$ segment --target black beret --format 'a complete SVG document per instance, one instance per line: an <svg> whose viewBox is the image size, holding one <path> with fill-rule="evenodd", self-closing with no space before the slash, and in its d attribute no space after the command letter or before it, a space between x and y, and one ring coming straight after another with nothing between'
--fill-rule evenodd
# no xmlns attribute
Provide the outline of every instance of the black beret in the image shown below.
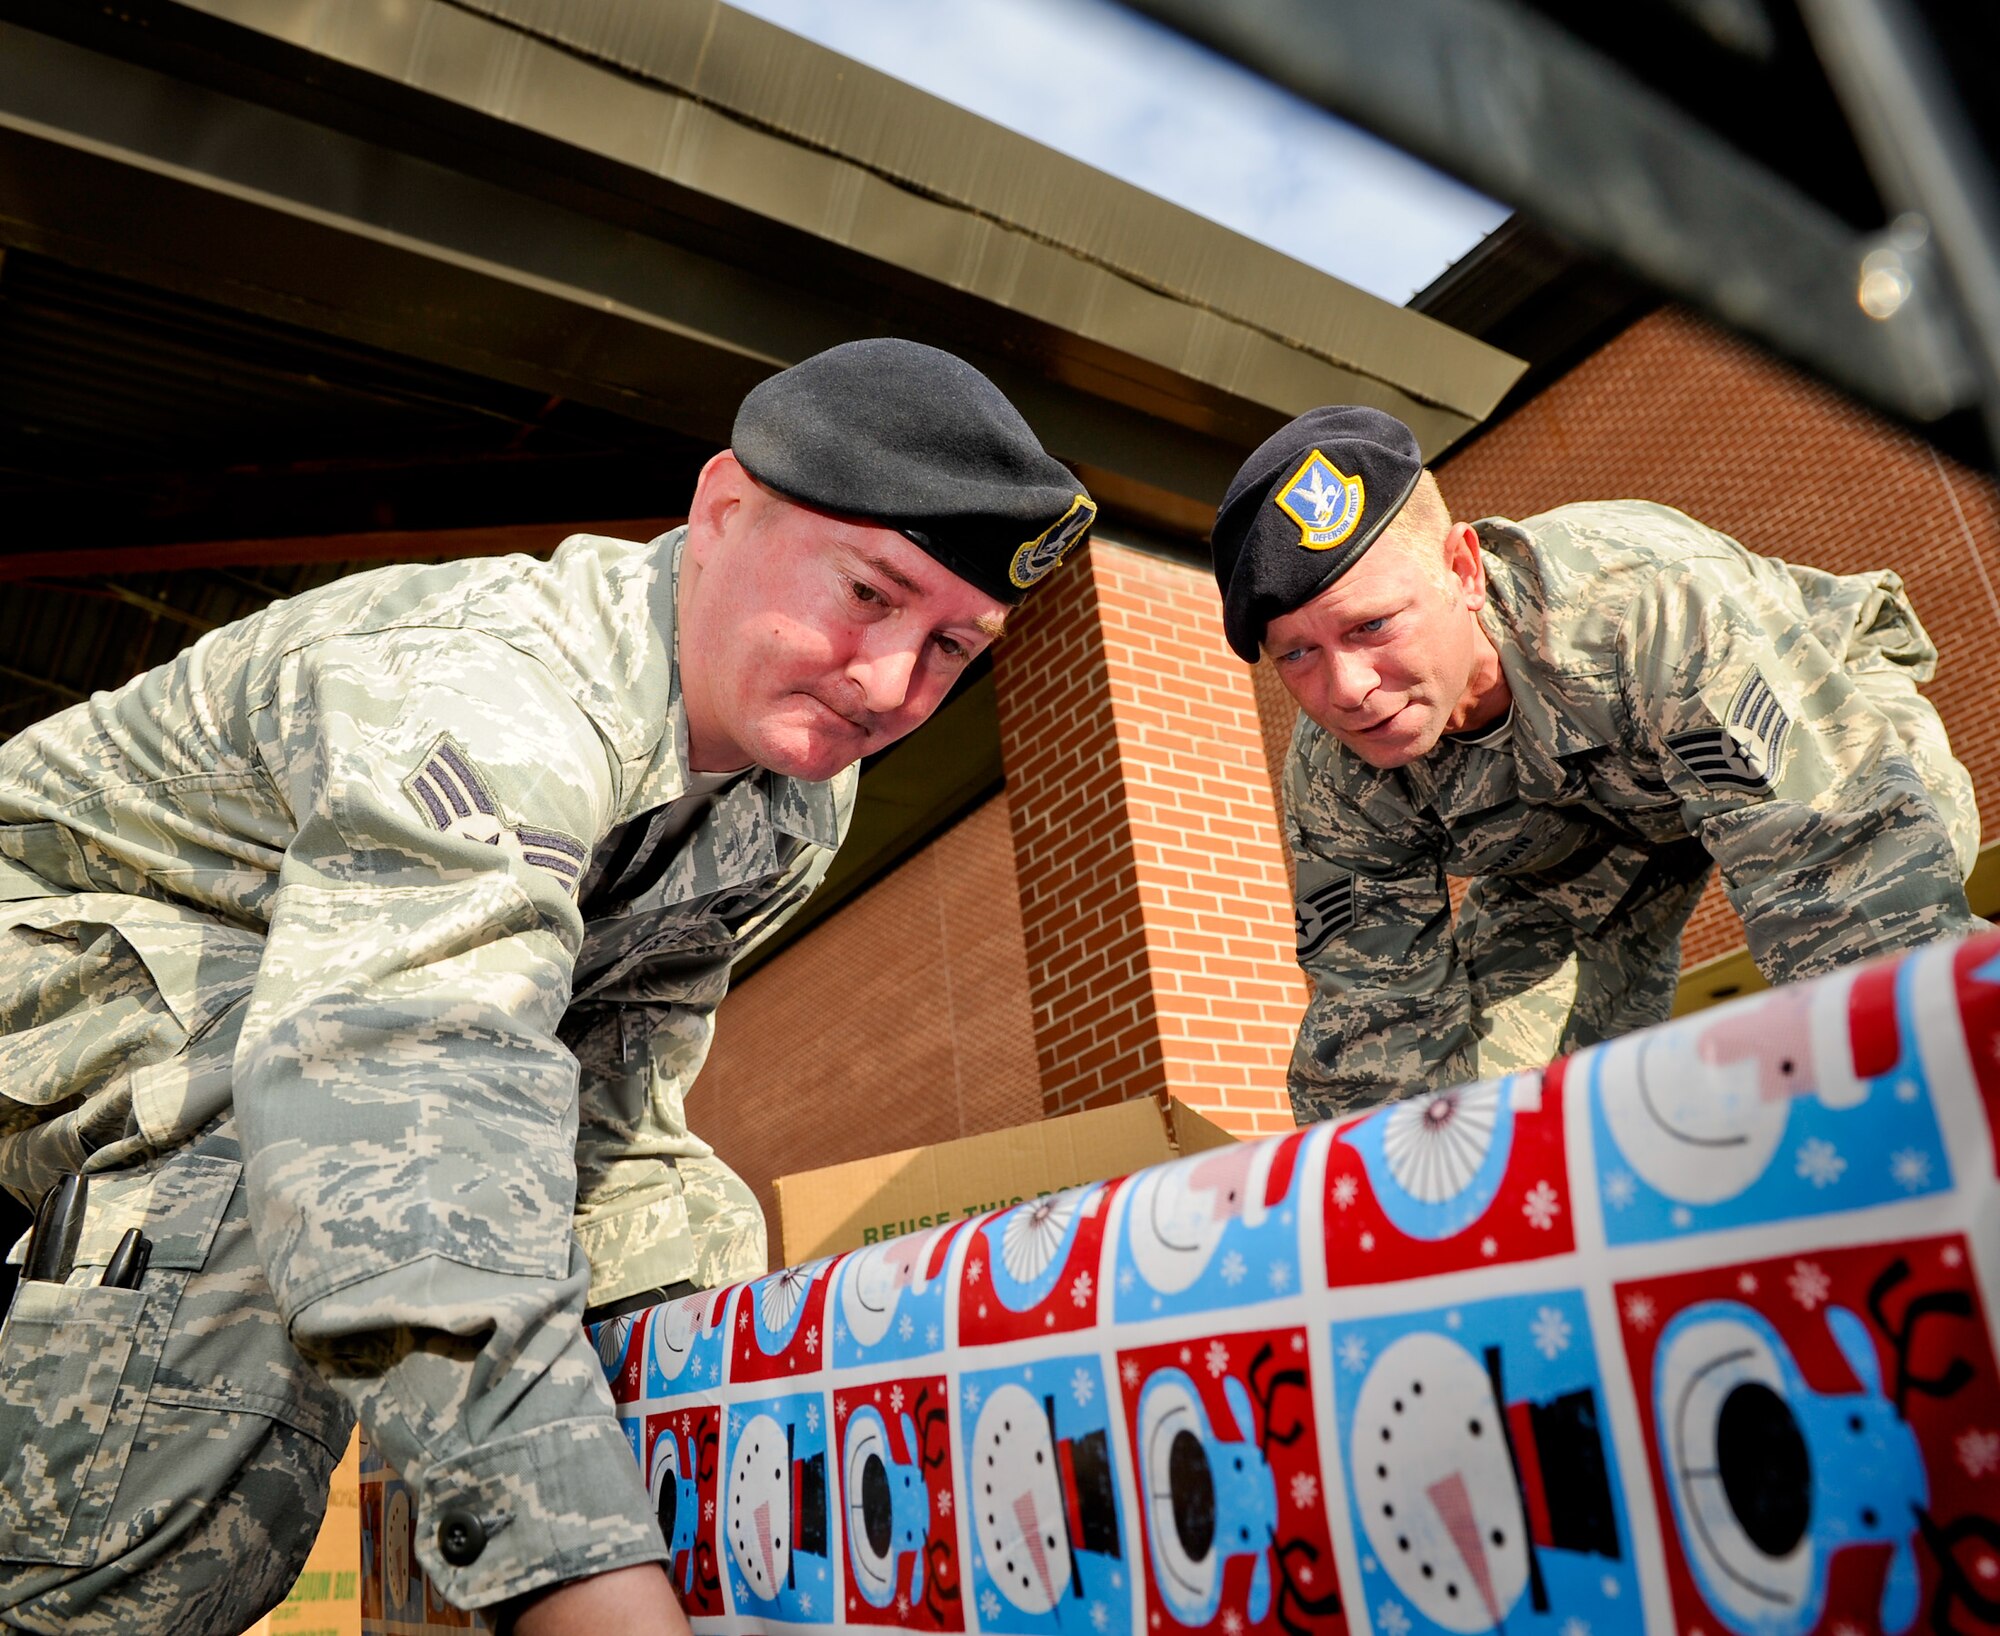
<svg viewBox="0 0 2000 1636"><path fill-rule="evenodd" d="M1096 517L1096 507L1069 470L1048 455L1015 407L983 373L948 352L907 340L878 338L845 343L811 357L757 385L744 399L733 426L732 447L738 460L761 484L802 505L896 529L973 586L1008 603L1018 603L1083 536Z"/></svg>
<svg viewBox="0 0 2000 1636"><path fill-rule="evenodd" d="M1233 651L1254 664L1269 621L1310 601L1353 566L1408 500L1423 470L1422 453L1411 430L1395 417L1365 406L1327 406L1302 414L1264 442L1240 468L1221 502L1211 537L1214 568L1223 603L1225 633Z"/></svg>

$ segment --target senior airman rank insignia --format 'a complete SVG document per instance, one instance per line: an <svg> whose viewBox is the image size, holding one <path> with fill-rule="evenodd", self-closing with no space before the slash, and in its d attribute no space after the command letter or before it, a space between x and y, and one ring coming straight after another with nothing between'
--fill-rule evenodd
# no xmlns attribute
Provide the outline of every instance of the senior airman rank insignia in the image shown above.
<svg viewBox="0 0 2000 1636"><path fill-rule="evenodd" d="M1303 962L1317 953L1331 937L1352 928L1358 920L1353 874L1326 870L1309 860L1300 860L1296 906L1297 958Z"/></svg>
<svg viewBox="0 0 2000 1636"><path fill-rule="evenodd" d="M589 854L582 842L563 832L531 826L509 826L502 820L492 795L461 747L447 734L441 735L417 770L402 785L436 831L503 848L557 877L574 896Z"/></svg>
<svg viewBox="0 0 2000 1636"><path fill-rule="evenodd" d="M1665 743L1694 777L1710 790L1768 795L1780 773L1791 720L1765 679L1753 670L1739 687L1721 724L1669 735Z"/></svg>
<svg viewBox="0 0 2000 1636"><path fill-rule="evenodd" d="M1301 545L1308 550L1328 550L1348 540L1359 524L1366 504L1362 478L1342 473L1316 448L1274 497L1274 504L1301 527Z"/></svg>
<svg viewBox="0 0 2000 1636"><path fill-rule="evenodd" d="M1063 516L1037 537L1018 546L1009 568L1009 578L1014 585L1023 589L1030 588L1055 569L1095 520L1098 507L1086 496L1079 493Z"/></svg>

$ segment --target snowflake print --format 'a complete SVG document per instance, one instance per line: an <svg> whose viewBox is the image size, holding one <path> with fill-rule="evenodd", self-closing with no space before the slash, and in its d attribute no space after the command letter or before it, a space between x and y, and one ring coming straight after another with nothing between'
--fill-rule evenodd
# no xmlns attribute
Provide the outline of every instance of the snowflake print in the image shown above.
<svg viewBox="0 0 2000 1636"><path fill-rule="evenodd" d="M1242 1256L1233 1249L1226 1253L1218 1269L1223 1281L1232 1289L1242 1281L1246 1274L1247 1268Z"/></svg>
<svg viewBox="0 0 2000 1636"><path fill-rule="evenodd" d="M1107 1631L1109 1623L1109 1609L1100 1601L1093 1601L1090 1607L1089 1616L1093 1628L1100 1632Z"/></svg>
<svg viewBox="0 0 2000 1636"><path fill-rule="evenodd" d="M1280 1260L1271 1262L1267 1272L1267 1282L1274 1293L1282 1294L1288 1290L1291 1284L1292 1272L1288 1262Z"/></svg>
<svg viewBox="0 0 2000 1636"><path fill-rule="evenodd" d="M1371 1251L1375 1246L1375 1238L1372 1232L1364 1231L1359 1237L1358 1242L1360 1249L1364 1251Z"/></svg>
<svg viewBox="0 0 2000 1636"><path fill-rule="evenodd" d="M802 1614L810 1615L812 1611L812 1597L808 1594L802 1593L799 1597L799 1606Z"/></svg>
<svg viewBox="0 0 2000 1636"><path fill-rule="evenodd" d="M1940 1261L1945 1267L1954 1269L1960 1266L1963 1260L1963 1251L1955 1244L1948 1244L1940 1251Z"/></svg>
<svg viewBox="0 0 2000 1636"><path fill-rule="evenodd" d="M1536 1230L1552 1230L1555 1219L1562 1209L1558 1193L1544 1178L1523 1196L1522 1214Z"/></svg>
<svg viewBox="0 0 2000 1636"><path fill-rule="evenodd" d="M906 1312L900 1317L897 1328L900 1339L906 1343L910 1340L914 1332L914 1323L912 1317Z"/></svg>
<svg viewBox="0 0 2000 1636"><path fill-rule="evenodd" d="M1073 1372L1070 1384L1071 1395L1079 1408L1086 1407L1093 1398L1095 1391L1094 1381L1084 1368L1080 1367Z"/></svg>
<svg viewBox="0 0 2000 1636"><path fill-rule="evenodd" d="M1931 1166L1929 1155L1919 1149L1903 1149L1893 1154L1890 1162L1891 1176L1896 1183L1907 1191L1914 1193L1930 1186Z"/></svg>
<svg viewBox="0 0 2000 1636"><path fill-rule="evenodd" d="M1786 1281L1792 1297L1809 1313L1828 1299L1831 1291L1831 1280L1816 1263L1799 1260Z"/></svg>
<svg viewBox="0 0 2000 1636"><path fill-rule="evenodd" d="M1117 1286L1120 1294L1129 1294L1134 1285L1135 1279L1132 1269L1128 1267L1120 1270L1117 1280Z"/></svg>
<svg viewBox="0 0 2000 1636"><path fill-rule="evenodd" d="M739 1312L739 1330L747 1330L749 1326L749 1317L748 1302Z"/></svg>
<svg viewBox="0 0 2000 1636"><path fill-rule="evenodd" d="M900 1413L904 1403L904 1391L899 1383L891 1387L889 1398L891 1413Z"/></svg>
<svg viewBox="0 0 2000 1636"><path fill-rule="evenodd" d="M848 1412L848 1405L844 1396L836 1395L834 1402L836 1420L844 1420Z"/></svg>
<svg viewBox="0 0 2000 1636"><path fill-rule="evenodd" d="M1568 1348L1573 1333L1571 1325L1559 1309L1546 1306L1539 1308L1536 1318L1530 1327L1534 1345L1543 1356L1551 1361Z"/></svg>
<svg viewBox="0 0 2000 1636"><path fill-rule="evenodd" d="M976 1385L969 1384L965 1387L964 1394L966 1409L969 1414L977 1412L982 1399L982 1395Z"/></svg>
<svg viewBox="0 0 2000 1636"><path fill-rule="evenodd" d="M952 1491L948 1488L939 1488L934 1497L934 1507L941 1518L948 1518L952 1515L954 1501Z"/></svg>
<svg viewBox="0 0 2000 1636"><path fill-rule="evenodd" d="M980 1607L982 1615L989 1623L999 1618L1001 1611L1001 1603L990 1587L983 1590L980 1597Z"/></svg>
<svg viewBox="0 0 2000 1636"><path fill-rule="evenodd" d="M1656 1305L1652 1298L1642 1293L1634 1293L1628 1297L1624 1305L1625 1320L1632 1328L1643 1331L1651 1327L1657 1315Z"/></svg>
<svg viewBox="0 0 2000 1636"><path fill-rule="evenodd" d="M819 1340L817 1326L808 1326L804 1336L804 1342L805 1348L809 1354L816 1354Z"/></svg>
<svg viewBox="0 0 2000 1636"><path fill-rule="evenodd" d="M1636 1180L1630 1172L1621 1169L1612 1172L1604 1179L1604 1191L1606 1199L1614 1208L1623 1209L1632 1204L1636 1198L1637 1188Z"/></svg>
<svg viewBox="0 0 2000 1636"><path fill-rule="evenodd" d="M704 1521L713 1522L715 1511L715 1501L711 1498L704 1502L703 1509L703 1515Z"/></svg>
<svg viewBox="0 0 2000 1636"><path fill-rule="evenodd" d="M926 1326L925 1335L925 1343L927 1347L933 1349L938 1346L940 1337L938 1326L934 1323Z"/></svg>
<svg viewBox="0 0 2000 1636"><path fill-rule="evenodd" d="M809 1402L806 1411L806 1423L809 1432L818 1432L820 1416L817 1402Z"/></svg>
<svg viewBox="0 0 2000 1636"><path fill-rule="evenodd" d="M1127 1358L1121 1363L1120 1372L1121 1380L1128 1389L1136 1387L1142 1373L1135 1359Z"/></svg>
<svg viewBox="0 0 2000 1636"><path fill-rule="evenodd" d="M968 1283L976 1285L980 1282L983 1271L983 1263L977 1259L969 1259L966 1268L966 1276Z"/></svg>
<svg viewBox="0 0 2000 1636"><path fill-rule="evenodd" d="M1350 1333L1343 1336L1336 1350L1341 1366L1351 1373L1361 1373L1368 1365L1369 1351L1366 1341L1358 1334Z"/></svg>
<svg viewBox="0 0 2000 1636"><path fill-rule="evenodd" d="M1800 1178L1811 1182L1816 1189L1823 1189L1838 1182L1847 1167L1847 1161L1839 1155L1834 1145L1822 1138L1814 1137L1805 1141L1797 1151L1795 1170Z"/></svg>
<svg viewBox="0 0 2000 1636"><path fill-rule="evenodd" d="M896 1599L895 1608L899 1621L906 1619L909 1609L909 1604L906 1596L899 1594Z"/></svg>
<svg viewBox="0 0 2000 1636"><path fill-rule="evenodd" d="M1225 1609L1221 1614L1220 1625L1225 1636L1239 1636L1243 1629L1242 1617L1233 1609Z"/></svg>
<svg viewBox="0 0 2000 1636"><path fill-rule="evenodd" d="M1754 1273L1747 1271L1739 1275L1737 1282L1738 1291L1745 1295L1755 1294L1759 1287L1759 1281Z"/></svg>
<svg viewBox="0 0 2000 1636"><path fill-rule="evenodd" d="M1581 1618L1572 1616L1565 1621L1560 1630L1560 1636L1591 1636L1589 1624Z"/></svg>
<svg viewBox="0 0 2000 1636"><path fill-rule="evenodd" d="M1497 1255L1498 1247L1497 1240L1490 1235L1482 1239L1480 1247L1482 1256L1486 1258L1492 1258Z"/></svg>
<svg viewBox="0 0 2000 1636"><path fill-rule="evenodd" d="M1227 1348L1219 1339L1210 1342L1205 1355L1205 1364L1212 1378L1218 1378L1227 1371L1229 1364L1229 1353Z"/></svg>
<svg viewBox="0 0 2000 1636"><path fill-rule="evenodd" d="M836 1320L833 1333L836 1345L844 1345L848 1338L848 1333L843 1322Z"/></svg>
<svg viewBox="0 0 2000 1636"><path fill-rule="evenodd" d="M1375 1623L1384 1636L1408 1636L1412 1626L1408 1615L1400 1603L1390 1600L1379 1605L1375 1614Z"/></svg>
<svg viewBox="0 0 2000 1636"><path fill-rule="evenodd" d="M1971 1478L1978 1479L2000 1471L2000 1433L1992 1430L1968 1429L1959 1436L1955 1445L1959 1462Z"/></svg>
<svg viewBox="0 0 2000 1636"><path fill-rule="evenodd" d="M1088 1270L1079 1272L1071 1286L1071 1298L1074 1305L1080 1309L1087 1307L1091 1299L1093 1288L1093 1278Z"/></svg>
<svg viewBox="0 0 2000 1636"><path fill-rule="evenodd" d="M1317 1502L1318 1480L1315 1474L1308 1472L1295 1472L1290 1479L1290 1498L1294 1507L1301 1510L1312 1509Z"/></svg>
<svg viewBox="0 0 2000 1636"><path fill-rule="evenodd" d="M1353 1205L1358 1195L1359 1187L1357 1178L1349 1172L1340 1176L1333 1185L1331 1196L1338 1209L1345 1211Z"/></svg>

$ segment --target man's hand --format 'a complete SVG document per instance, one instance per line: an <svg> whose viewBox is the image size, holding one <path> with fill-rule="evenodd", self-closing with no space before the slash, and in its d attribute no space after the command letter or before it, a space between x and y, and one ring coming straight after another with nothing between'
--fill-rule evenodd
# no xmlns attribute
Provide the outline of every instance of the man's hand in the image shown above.
<svg viewBox="0 0 2000 1636"><path fill-rule="evenodd" d="M517 1614L512 1626L515 1636L677 1636L689 1636L690 1626L674 1595L666 1574L659 1563L645 1563L564 1584L538 1594Z"/></svg>

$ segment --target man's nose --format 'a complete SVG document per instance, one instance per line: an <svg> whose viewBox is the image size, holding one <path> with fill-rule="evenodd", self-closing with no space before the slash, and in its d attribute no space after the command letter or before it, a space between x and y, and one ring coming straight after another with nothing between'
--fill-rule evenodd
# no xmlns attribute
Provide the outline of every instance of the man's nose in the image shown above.
<svg viewBox="0 0 2000 1636"><path fill-rule="evenodd" d="M863 706L872 714L886 714L901 709L908 699L918 657L915 643L883 642L869 645L857 654L847 673L859 688Z"/></svg>
<svg viewBox="0 0 2000 1636"><path fill-rule="evenodd" d="M1377 684L1377 677L1373 667L1361 656L1336 650L1326 650L1326 677L1329 703L1337 709L1348 710L1357 708L1364 703Z"/></svg>

